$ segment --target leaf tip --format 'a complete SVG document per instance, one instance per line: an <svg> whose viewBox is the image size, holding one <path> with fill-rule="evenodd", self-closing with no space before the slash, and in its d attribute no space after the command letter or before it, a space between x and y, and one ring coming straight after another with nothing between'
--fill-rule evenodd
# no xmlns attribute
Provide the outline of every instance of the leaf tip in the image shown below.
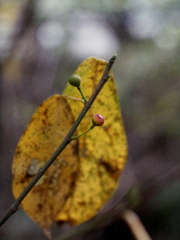
<svg viewBox="0 0 180 240"><path fill-rule="evenodd" d="M49 228L43 228L44 235L49 239L52 239L52 235L51 232Z"/></svg>

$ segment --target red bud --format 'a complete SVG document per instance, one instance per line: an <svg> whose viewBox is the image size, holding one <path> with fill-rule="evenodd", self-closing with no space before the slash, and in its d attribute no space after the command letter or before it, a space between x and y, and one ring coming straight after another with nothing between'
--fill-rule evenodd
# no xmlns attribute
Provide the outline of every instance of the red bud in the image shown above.
<svg viewBox="0 0 180 240"><path fill-rule="evenodd" d="M104 117L99 114L94 114L92 118L92 122L94 126L100 126L104 124Z"/></svg>

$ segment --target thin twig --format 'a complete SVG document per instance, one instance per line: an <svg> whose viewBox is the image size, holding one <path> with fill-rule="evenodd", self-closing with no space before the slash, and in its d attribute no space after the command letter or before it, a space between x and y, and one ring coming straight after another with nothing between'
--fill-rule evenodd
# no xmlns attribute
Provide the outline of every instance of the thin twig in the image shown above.
<svg viewBox="0 0 180 240"><path fill-rule="evenodd" d="M109 72L113 65L116 58L115 54L109 61L99 83L93 93L89 100L85 103L84 107L79 115L77 119L68 133L60 145L54 153L45 164L38 172L31 182L29 184L23 191L10 207L4 215L0 220L0 226L4 225L3 224L11 215L17 211L19 205L29 192L43 175L64 149L71 141L71 138L74 133L79 125L91 106L101 90L104 85L107 81L109 77Z"/></svg>
<svg viewBox="0 0 180 240"><path fill-rule="evenodd" d="M124 211L122 215L122 218L126 223L129 227L136 240L152 240L138 216L135 212L129 209L128 209Z"/></svg>

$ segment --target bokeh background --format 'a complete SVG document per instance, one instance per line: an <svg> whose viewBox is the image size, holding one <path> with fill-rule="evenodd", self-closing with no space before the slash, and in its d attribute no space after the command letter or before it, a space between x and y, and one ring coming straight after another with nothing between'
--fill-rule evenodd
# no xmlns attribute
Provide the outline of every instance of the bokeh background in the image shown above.
<svg viewBox="0 0 180 240"><path fill-rule="evenodd" d="M130 201L154 240L178 240L180 235L180 133L180 50L180 5L178 0L92 0L53 0L49 1L37 0L0 0L0 7L0 216L6 211L13 201L11 186L12 181L11 166L14 152L19 138L23 132L37 106L48 97L55 93L61 93L69 77L81 61L91 56L108 60L112 55L118 51L118 57L113 67L117 87L121 104L121 108L128 139L129 149L129 155L128 162L120 180L120 184L115 195L116 200L120 197L123 191L128 191L127 201ZM19 209L3 226L0 230L0 240L35 239L41 240L46 239L39 228L23 211ZM134 239L121 219L117 219L97 232L82 236L77 239L95 239L99 240L112 239ZM64 231L70 226L65 226Z"/></svg>

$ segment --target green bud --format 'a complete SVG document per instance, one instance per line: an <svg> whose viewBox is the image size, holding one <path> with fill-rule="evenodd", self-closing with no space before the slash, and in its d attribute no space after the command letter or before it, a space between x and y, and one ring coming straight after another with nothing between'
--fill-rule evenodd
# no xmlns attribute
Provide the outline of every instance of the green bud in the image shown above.
<svg viewBox="0 0 180 240"><path fill-rule="evenodd" d="M93 114L92 121L93 125L96 126L100 126L104 124L104 117L99 114L95 114L94 116Z"/></svg>
<svg viewBox="0 0 180 240"><path fill-rule="evenodd" d="M68 79L70 80L68 80L71 85L77 87L79 87L81 83L81 77L77 75L73 75Z"/></svg>

